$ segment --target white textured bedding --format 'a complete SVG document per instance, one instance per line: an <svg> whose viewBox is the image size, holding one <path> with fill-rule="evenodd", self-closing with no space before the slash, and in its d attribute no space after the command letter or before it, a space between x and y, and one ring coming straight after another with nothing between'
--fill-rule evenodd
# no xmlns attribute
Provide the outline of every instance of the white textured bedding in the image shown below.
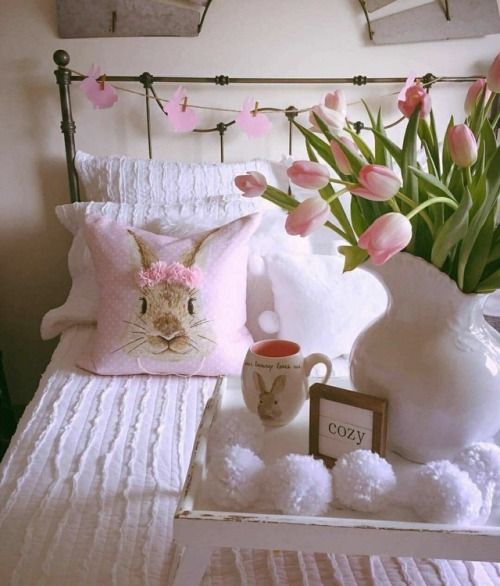
<svg viewBox="0 0 500 586"><path fill-rule="evenodd" d="M10 448L0 466L0 585L90 585L147 586L166 585L172 554L172 516L187 466L196 428L205 403L213 391L216 379L196 377L191 379L137 375L130 377L101 377L85 373L72 366L92 328L79 326L65 332L34 398L25 413ZM500 564L371 557L354 557L277 552L219 550L214 554L203 584L224 586L241 585L413 585L481 586L500 585Z"/></svg>

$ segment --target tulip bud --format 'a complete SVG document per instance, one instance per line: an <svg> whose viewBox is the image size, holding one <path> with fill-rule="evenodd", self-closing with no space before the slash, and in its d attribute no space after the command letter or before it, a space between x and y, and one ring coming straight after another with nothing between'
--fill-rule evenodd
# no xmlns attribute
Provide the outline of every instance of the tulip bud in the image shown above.
<svg viewBox="0 0 500 586"><path fill-rule="evenodd" d="M251 171L243 175L236 176L234 181L237 188L243 192L243 196L248 197L257 197L262 195L265 191L267 187L267 182L265 176L259 172L255 171Z"/></svg>
<svg viewBox="0 0 500 586"><path fill-rule="evenodd" d="M347 114L347 103L345 94L343 90L340 89L333 92L329 93L325 96L325 106L330 109L338 112L345 118Z"/></svg>
<svg viewBox="0 0 500 586"><path fill-rule="evenodd" d="M358 176L358 186L350 190L351 193L373 201L386 201L396 195L401 187L401 181L397 175L390 169L382 165L369 164L362 167Z"/></svg>
<svg viewBox="0 0 500 586"><path fill-rule="evenodd" d="M487 78L487 86L491 91L496 93L500 93L500 52L494 60L490 67L488 71Z"/></svg>
<svg viewBox="0 0 500 586"><path fill-rule="evenodd" d="M367 250L373 264L378 265L384 264L390 258L405 248L410 242L412 235L412 229L411 222L402 214L395 212L391 212L383 215L376 219L360 236L358 242L358 246L363 249Z"/></svg>
<svg viewBox="0 0 500 586"><path fill-rule="evenodd" d="M448 147L449 152L452 159L455 164L460 167L470 167L477 160L478 152L477 142L472 131L464 123L450 128L447 135Z"/></svg>
<svg viewBox="0 0 500 586"><path fill-rule="evenodd" d="M476 102L479 98L486 84L486 80L484 78L480 78L475 81L469 88L465 101L464 106L465 113L468 115L472 112ZM485 100L487 100L491 93L487 88L485 91Z"/></svg>
<svg viewBox="0 0 500 586"><path fill-rule="evenodd" d="M314 115L318 116L328 127L333 132L337 132L345 126L345 115L333 109L329 109L322 105L317 105L312 108L309 115L309 121L311 125L311 129L316 132L321 132Z"/></svg>
<svg viewBox="0 0 500 586"><path fill-rule="evenodd" d="M404 93L404 97L400 95L398 102L399 109L404 116L408 118L412 115L416 107L420 106L419 116L423 118L428 115L431 109L431 97L421 84L417 83L409 86Z"/></svg>
<svg viewBox="0 0 500 586"><path fill-rule="evenodd" d="M287 174L289 178L294 184L307 189L320 189L324 187L329 183L330 177L330 173L328 168L321 164L316 162L304 160L305 161L295 161L287 170Z"/></svg>
<svg viewBox="0 0 500 586"><path fill-rule="evenodd" d="M285 228L288 234L293 235L307 236L326 222L330 214L330 210L329 206L325 200L318 196L314 196L303 201L293 210L288 214L285 225Z"/></svg>
<svg viewBox="0 0 500 586"><path fill-rule="evenodd" d="M350 162L346 155L336 140L332 140L330 144L332 152L335 162L341 173L348 175L352 174L353 172ZM342 137L338 139L354 153L358 150L354 142L346 137Z"/></svg>

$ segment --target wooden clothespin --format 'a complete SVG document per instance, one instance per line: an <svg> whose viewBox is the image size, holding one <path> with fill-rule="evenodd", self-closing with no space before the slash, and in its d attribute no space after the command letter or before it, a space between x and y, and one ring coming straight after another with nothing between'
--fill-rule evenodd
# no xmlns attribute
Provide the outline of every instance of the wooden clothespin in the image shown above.
<svg viewBox="0 0 500 586"><path fill-rule="evenodd" d="M258 112L258 109L259 103L257 100L255 103L255 105L254 109L252 113L253 117L257 117L256 116Z"/></svg>
<svg viewBox="0 0 500 586"><path fill-rule="evenodd" d="M185 112L187 108L187 101L188 99L186 95L183 100L181 110L183 112Z"/></svg>
<svg viewBox="0 0 500 586"><path fill-rule="evenodd" d="M100 90L103 91L104 91L105 84L106 80L106 74L102 74L98 80L99 85L100 83Z"/></svg>

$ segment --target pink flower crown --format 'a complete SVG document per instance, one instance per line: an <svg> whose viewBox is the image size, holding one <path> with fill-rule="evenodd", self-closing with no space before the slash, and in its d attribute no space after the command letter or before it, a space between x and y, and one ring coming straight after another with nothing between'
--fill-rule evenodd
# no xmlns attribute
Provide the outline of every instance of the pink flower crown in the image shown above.
<svg viewBox="0 0 500 586"><path fill-rule="evenodd" d="M138 272L137 277L138 283L141 288L151 288L160 283L168 282L173 283L178 283L190 288L199 286L202 280L202 272L198 267L194 266L190 268L178 262L168 263L161 261L156 261L149 268Z"/></svg>

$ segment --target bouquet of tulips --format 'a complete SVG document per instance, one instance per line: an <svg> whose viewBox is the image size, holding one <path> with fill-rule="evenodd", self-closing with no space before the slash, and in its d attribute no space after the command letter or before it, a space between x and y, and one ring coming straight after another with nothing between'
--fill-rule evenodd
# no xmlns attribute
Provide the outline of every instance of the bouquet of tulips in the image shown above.
<svg viewBox="0 0 500 586"><path fill-rule="evenodd" d="M465 102L466 121L456 126L452 116L441 146L437 133L429 94L418 80L409 79L397 98L399 110L408 119L402 146L395 144L386 134L380 112L375 116L366 105L374 141L371 148L356 132L348 121L345 96L341 90L328 94L322 104L313 108L310 113L311 129L295 123L305 138L309 160L294 162L287 171L291 182L301 187L317 190L319 194L300 202L292 196L267 184L263 175L253 171L235 178L236 186L248 197L261 196L288 211L285 227L289 234L305 236L323 224L336 233L347 243L338 249L345 257L345 270L352 270L370 257L373 264L382 264L401 250L422 257L450 276L463 292L490 292L500 288L500 227L496 222L500 185L500 151L496 136L497 119L491 120L490 112L495 95L500 92L500 53L490 67L486 79L478 79L469 88ZM351 194L350 219L338 199L346 192ZM418 153L423 149L425 161L419 161Z"/></svg>

